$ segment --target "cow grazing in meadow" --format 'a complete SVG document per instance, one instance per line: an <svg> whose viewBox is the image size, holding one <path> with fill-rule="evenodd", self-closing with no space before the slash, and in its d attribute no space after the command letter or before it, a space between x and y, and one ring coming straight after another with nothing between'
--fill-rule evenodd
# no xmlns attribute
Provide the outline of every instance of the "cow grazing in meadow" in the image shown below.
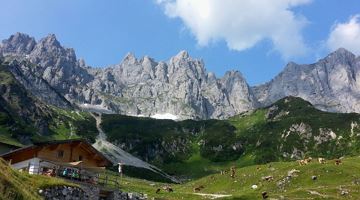
<svg viewBox="0 0 360 200"><path fill-rule="evenodd" d="M342 164L342 160L338 159L333 160L335 161L335 165L339 165Z"/></svg>
<svg viewBox="0 0 360 200"><path fill-rule="evenodd" d="M306 158L302 160L298 160L298 162L300 166L309 164L312 160L312 157L308 157L310 158Z"/></svg>
<svg viewBox="0 0 360 200"><path fill-rule="evenodd" d="M326 162L325 158L318 158L318 162L321 164L325 164Z"/></svg>
<svg viewBox="0 0 360 200"><path fill-rule="evenodd" d="M168 192L173 192L173 189L168 185L167 185L163 187L163 191L164 190Z"/></svg>
<svg viewBox="0 0 360 200"><path fill-rule="evenodd" d="M193 189L194 192L200 192L203 188L204 190L204 186L202 185L199 186L194 188Z"/></svg>
<svg viewBox="0 0 360 200"><path fill-rule="evenodd" d="M233 166L230 168L231 174L230 176L233 178L235 178L236 171L235 166Z"/></svg>

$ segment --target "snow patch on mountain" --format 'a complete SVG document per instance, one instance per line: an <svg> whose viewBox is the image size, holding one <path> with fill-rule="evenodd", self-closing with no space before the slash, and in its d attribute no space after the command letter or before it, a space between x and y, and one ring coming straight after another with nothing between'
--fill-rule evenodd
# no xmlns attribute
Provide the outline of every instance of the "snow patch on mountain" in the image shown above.
<svg viewBox="0 0 360 200"><path fill-rule="evenodd" d="M179 119L178 116L168 113L163 113L165 114L155 114L151 116L151 118L158 119L164 119L177 120Z"/></svg>
<svg viewBox="0 0 360 200"><path fill-rule="evenodd" d="M106 114L110 114L115 113L104 106L102 105L96 105L90 104L84 103L86 104L80 104L79 107L84 110L91 112L102 113Z"/></svg>

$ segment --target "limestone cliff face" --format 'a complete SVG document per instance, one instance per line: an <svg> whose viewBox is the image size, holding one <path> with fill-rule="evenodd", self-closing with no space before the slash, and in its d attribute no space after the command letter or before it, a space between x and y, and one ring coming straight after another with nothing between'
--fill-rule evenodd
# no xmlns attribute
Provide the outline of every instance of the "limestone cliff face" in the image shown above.
<svg viewBox="0 0 360 200"><path fill-rule="evenodd" d="M19 64L14 61L10 63L5 62L0 58L0 112L2 117L2 121L1 123L2 127L7 127L9 131L11 131L17 139L23 143L29 143L29 135L32 128L36 128L39 134L46 135L49 133L49 120L52 114L48 106L41 101L38 101L36 97L29 92L22 84L15 80L19 72L18 70Z"/></svg>
<svg viewBox="0 0 360 200"><path fill-rule="evenodd" d="M290 62L282 72L269 82L255 87L249 87L245 79L240 72L234 71L227 72L222 78L218 78L212 73L206 71L204 64L201 60L191 58L186 51L182 51L167 61L158 62L147 56L139 59L130 53L124 57L121 63L111 66L102 68L92 68L86 65L84 60L78 60L73 49L63 47L53 34L51 34L37 42L31 37L25 34L18 33L3 41L0 47L0 53L7 59L16 59L19 63L17 68L11 70L16 78L30 91L42 100L50 104L61 107L78 106L110 112L135 116L170 116L174 119L223 119L262 106L267 106L286 96L294 96L303 98L322 110L337 112L360 112L360 58L345 49L339 49L316 63L308 65L301 65Z"/></svg>
<svg viewBox="0 0 360 200"><path fill-rule="evenodd" d="M128 54L121 63L110 68L100 69L93 72L94 80L89 85L93 92L86 99L93 102L92 98L105 103L112 110L118 113L139 116L150 116L167 113L175 115L181 119L196 119L225 118L256 107L257 103L246 82L239 72L228 72L222 79L218 79L211 73L207 73L205 69L202 61L191 58L187 52L183 51L166 62L157 62L147 56L138 60L132 54Z"/></svg>
<svg viewBox="0 0 360 200"><path fill-rule="evenodd" d="M36 42L34 38L29 36L25 34L19 33L17 33L11 36L7 39L2 42L0 50L0 53L10 54L14 54L25 55L30 53L34 48L36 44Z"/></svg>
<svg viewBox="0 0 360 200"><path fill-rule="evenodd" d="M320 60L316 63L308 65L299 65L295 63L289 63L281 73L269 82L252 88L259 102L264 106L268 105L286 96L293 96L300 97L310 102L316 107L323 110L334 112L360 112L360 84L360 58L348 51L344 49L339 49L323 59Z"/></svg>
<svg viewBox="0 0 360 200"><path fill-rule="evenodd" d="M89 68L83 60L77 60L74 50L62 47L53 33L37 42L26 34L17 33L1 43L0 51L3 56L26 63L20 66L16 77L28 86L27 89L48 103L58 106L67 106L67 100L74 105L93 105L121 114L141 116L152 116L162 114L171 115L179 119L204 119L215 118L222 119L257 107L258 103L250 88L243 77L239 72L232 71L225 74L223 78L216 78L214 74L206 72L203 61L189 57L188 52L182 51L167 62L158 62L146 56L138 60L133 54L128 54L121 63L110 67L100 68ZM40 81L44 88L39 92L38 86ZM23 77L18 74L31 75L32 78ZM53 94L60 94L65 100L58 98ZM44 89L46 84L51 87Z"/></svg>

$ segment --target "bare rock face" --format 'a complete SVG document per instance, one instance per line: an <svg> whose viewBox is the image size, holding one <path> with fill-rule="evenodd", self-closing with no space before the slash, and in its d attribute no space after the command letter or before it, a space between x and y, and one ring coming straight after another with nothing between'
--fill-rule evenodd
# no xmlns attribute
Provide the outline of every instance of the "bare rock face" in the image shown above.
<svg viewBox="0 0 360 200"><path fill-rule="evenodd" d="M21 54L25 55L30 53L33 49L36 44L36 42L34 38L22 33L17 33L14 35L10 36L10 38L3 41L0 49L0 53L9 54Z"/></svg>
<svg viewBox="0 0 360 200"><path fill-rule="evenodd" d="M27 90L31 91L32 94L42 101L61 108L71 108L72 106L70 102L66 100L63 96L54 90L51 85L47 84L49 83L41 77L38 77L32 69L29 69L29 63L19 63L13 60L10 64L9 70L17 80Z"/></svg>
<svg viewBox="0 0 360 200"><path fill-rule="evenodd" d="M2 56L20 61L21 65L17 70L12 70L18 80L36 96L50 104L65 107L70 103L74 105L90 107L126 115L139 116L169 116L173 119L223 119L262 106L267 106L286 96L300 97L310 102L316 107L323 110L334 112L360 112L360 58L345 49L339 49L316 63L308 65L301 65L290 62L282 72L269 82L255 87L249 87L246 81L240 72L234 71L227 72L222 78L218 78L212 73L206 71L204 64L201 60L191 58L186 51L182 51L167 61L158 62L147 56L139 59L129 52L120 64L102 68L90 68L83 59L78 60L73 49L63 47L52 33L38 42L33 38L25 34L18 33L3 41L0 47L0 52Z"/></svg>
<svg viewBox="0 0 360 200"><path fill-rule="evenodd" d="M34 48L29 55L29 62L36 64L36 73L40 76L45 80L58 91L63 94L70 93L71 89L87 82L91 80L92 77L88 75L87 71L80 67L80 61L77 61L75 53L73 49L67 48L62 47L53 34L51 34L46 37L42 39L36 44Z"/></svg>
<svg viewBox="0 0 360 200"><path fill-rule="evenodd" d="M170 114L175 115L180 119L197 119L224 118L255 108L257 102L251 92L244 78L237 72L232 72L224 76L224 79L218 79L212 74L206 72L202 61L191 58L187 52L183 51L166 62L157 62L146 56L138 61L132 54L128 54L119 65L116 65L94 73L94 81L90 83L90 88L93 88L96 96L111 107L115 112L129 115L142 116L152 116L156 114ZM104 98L104 94L111 95L116 100L110 102Z"/></svg>
<svg viewBox="0 0 360 200"><path fill-rule="evenodd" d="M51 34L36 43L34 39L24 34L17 34L2 42L0 51L3 55L31 64L20 67L16 77L20 82L25 83L33 94L42 96L42 100L53 105L65 105L68 101L79 106L86 105L92 105L106 109L116 113L137 116L155 116L159 115L172 116L176 119L205 119L214 118L223 119L257 107L258 103L250 88L241 74L234 71L226 73L223 78L219 79L212 73L206 73L203 61L191 58L187 52L183 51L166 62L157 62L148 56L138 59L132 54L127 54L120 64L104 68L91 68L86 65L84 60L77 60L74 50L62 47L55 35ZM61 98L47 98L55 94L61 94L66 100L60 103ZM21 77L20 74L29 74L31 78ZM41 93L37 87L43 81ZM47 83L51 88L45 87Z"/></svg>
<svg viewBox="0 0 360 200"><path fill-rule="evenodd" d="M270 105L276 101L287 96L293 96L300 97L310 102L316 107L322 110L334 112L360 112L360 104L358 104L360 97L360 58L348 51L344 49L339 49L323 59L320 60L316 63L308 65L299 65L295 63L289 63L283 71L271 81L262 85L258 86L252 88L259 102L264 106Z"/></svg>

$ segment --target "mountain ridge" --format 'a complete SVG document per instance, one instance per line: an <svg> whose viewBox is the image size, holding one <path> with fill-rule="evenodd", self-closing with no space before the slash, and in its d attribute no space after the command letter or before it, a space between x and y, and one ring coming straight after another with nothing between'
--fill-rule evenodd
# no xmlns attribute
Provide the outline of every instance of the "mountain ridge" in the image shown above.
<svg viewBox="0 0 360 200"><path fill-rule="evenodd" d="M158 61L147 56L137 59L133 53L128 53L120 63L103 68L94 68L87 65L83 59L77 59L74 49L63 47L53 33L36 42L34 38L22 33L17 33L3 41L0 47L0 53L8 60L16 59L22 61L26 61L20 68L22 74L31 74L35 75L27 89L35 94L41 95L36 87L30 87L41 80L53 89L42 90L43 100L52 105L67 105L69 101L72 106L81 107L85 105L97 106L119 114L134 116L145 116L170 115L179 120L188 119L225 119L244 112L269 105L286 96L297 96L309 101L319 109L334 112L360 112L360 107L357 103L360 99L360 80L360 59L350 52L341 48L315 63L308 65L304 64L300 65L290 61L282 72L266 83L256 86L249 86L243 75L238 71L229 71L219 78L213 73L206 71L204 62L200 59L191 58L188 52L182 51L167 61ZM57 93L64 97L65 101L49 99L47 93ZM18 80L25 79L17 76Z"/></svg>
<svg viewBox="0 0 360 200"><path fill-rule="evenodd" d="M360 119L359 114L354 113L350 114L330 113L317 110L309 102L297 97L286 97L269 106L249 111L232 117L227 120L187 120L179 121L154 119L143 117L134 117L116 114L102 114L101 121L96 121L89 112L81 112L75 108L63 109L48 105L35 96L30 94L8 69L18 68L19 62L13 61L9 63L5 61L1 63L0 78L0 87L1 91L0 102L0 136L2 140L16 140L22 144L26 144L36 141L58 140L72 138L85 138L91 142L95 142L98 134L100 125L113 150L119 148L138 158L150 163L169 174L200 177L215 172L207 170L209 165L213 165L237 163L241 166L277 161L301 159L307 156L330 158L340 157L346 155L357 155L359 151L359 129ZM104 153L108 150L101 148ZM191 170L195 174L189 174Z"/></svg>
<svg viewBox="0 0 360 200"><path fill-rule="evenodd" d="M291 62L286 66L284 70L271 80L269 82L253 87L252 88L260 103L264 106L269 105L277 100L287 96L297 96L309 101L319 109L332 112L342 112L346 113L355 112L360 113L360 108L357 102L359 101L360 81L360 59L350 52L343 48L340 48L317 62L309 65L303 64L301 65Z"/></svg>

